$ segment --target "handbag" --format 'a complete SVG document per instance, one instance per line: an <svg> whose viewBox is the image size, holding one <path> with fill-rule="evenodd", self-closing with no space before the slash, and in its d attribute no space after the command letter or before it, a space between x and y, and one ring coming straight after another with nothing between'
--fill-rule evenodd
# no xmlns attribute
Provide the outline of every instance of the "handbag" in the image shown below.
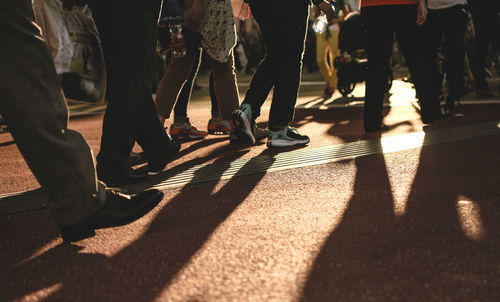
<svg viewBox="0 0 500 302"><path fill-rule="evenodd" d="M104 104L106 92L106 73L101 41L90 10L87 5L80 6L76 5L68 6L63 4L62 0L33 0L33 5L36 23L40 26L42 34L48 45L54 61L56 72L60 76L62 89L66 98L73 100L96 104Z"/></svg>

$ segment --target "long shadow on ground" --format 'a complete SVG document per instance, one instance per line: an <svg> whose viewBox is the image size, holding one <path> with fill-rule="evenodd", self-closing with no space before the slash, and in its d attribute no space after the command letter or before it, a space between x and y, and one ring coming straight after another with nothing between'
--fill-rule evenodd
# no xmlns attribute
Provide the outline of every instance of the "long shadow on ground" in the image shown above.
<svg viewBox="0 0 500 302"><path fill-rule="evenodd" d="M500 162L497 157L500 144L497 139L495 143L481 144L483 158L474 158L476 141L422 147L417 171L407 201L406 210L402 216L395 215L394 200L384 156L377 155L355 159L357 175L352 199L340 225L329 236L313 266L303 292L302 301L498 301L500 297L500 198L498 192ZM432 136L432 132L427 132L426 136Z"/></svg>
<svg viewBox="0 0 500 302"><path fill-rule="evenodd" d="M28 294L58 284L46 300L53 301L152 301L172 282L174 277L203 245L218 226L242 203L263 177L263 173L240 178L238 174L213 193L217 182L207 183L195 186L187 185L163 207L143 236L110 258L99 254L78 254L79 247L75 245L60 245L42 254L9 269L2 281L2 299L11 300L18 299ZM239 157L242 153L235 153L229 156L219 158L214 164L229 166L231 161ZM251 168L254 163L251 159L240 171L245 175L245 170ZM194 178L205 173L203 168L196 172ZM267 164L272 165L272 158Z"/></svg>

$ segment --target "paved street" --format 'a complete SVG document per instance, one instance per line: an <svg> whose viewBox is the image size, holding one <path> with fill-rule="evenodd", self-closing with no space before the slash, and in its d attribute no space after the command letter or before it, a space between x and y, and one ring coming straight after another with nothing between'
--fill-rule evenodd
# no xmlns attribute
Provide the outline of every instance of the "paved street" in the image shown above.
<svg viewBox="0 0 500 302"><path fill-rule="evenodd" d="M323 87L319 74L304 74L294 124L302 132L311 136L311 143L303 148L267 149L263 140L252 147L229 143L228 137L214 136L184 143L179 154L164 171L144 183L122 189L131 192L150 187L160 188L166 195L158 207L141 219L127 226L97 231L97 236L68 245L62 243L57 227L44 207L47 197L31 174L8 133L0 135L0 301L377 301L500 301L500 109L499 78L490 79L490 86L496 94L494 98L476 99L473 94L467 95L452 116L427 126L421 124L411 84L396 79L386 104L384 121L391 129L383 134L364 134L362 127L363 84L358 84L351 98L342 98L337 94L327 101L320 97ZM103 107L72 105L70 127L82 132L96 155L99 149ZM204 130L210 116L208 90L203 77L188 110L192 123ZM270 103L268 99L257 122L265 127ZM249 76L240 76L240 94L247 89Z"/></svg>

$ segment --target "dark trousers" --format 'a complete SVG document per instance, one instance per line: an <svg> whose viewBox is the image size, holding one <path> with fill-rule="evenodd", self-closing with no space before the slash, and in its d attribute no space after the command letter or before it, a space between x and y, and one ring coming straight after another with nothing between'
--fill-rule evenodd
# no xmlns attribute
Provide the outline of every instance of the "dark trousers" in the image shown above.
<svg viewBox="0 0 500 302"><path fill-rule="evenodd" d="M375 6L362 8L361 13L367 30L368 72L366 83L364 114L364 127L368 132L379 128L382 122L383 101L386 87L388 68L392 51L393 40L395 36L399 44L414 82L421 106L421 119L433 119L440 114L440 108L435 87L435 79L429 78L430 68L430 59L423 55L422 34L420 29L416 24L417 9L416 5L391 5L387 6Z"/></svg>
<svg viewBox="0 0 500 302"><path fill-rule="evenodd" d="M112 175L122 173L130 168L127 159L135 143L139 144L148 158L158 157L169 146L169 138L160 122L152 97L152 81L157 33L157 23L161 4L161 0L130 0L126 1L112 0L107 1L95 0L88 0L91 9L102 40L109 85L107 95L108 105L104 116L101 148L97 158L97 171L99 175Z"/></svg>
<svg viewBox="0 0 500 302"><path fill-rule="evenodd" d="M260 109L272 88L274 88L268 127L287 125L293 118L300 81L305 36L309 11L308 1L272 0L274 1L250 0L250 7L254 16L260 27L266 48L266 55L255 72L243 103L251 104L253 119L257 118L260 114Z"/></svg>
<svg viewBox="0 0 500 302"><path fill-rule="evenodd" d="M104 186L97 183L92 152L80 133L67 128L68 112L48 47L41 37L39 29L35 25L31 0L0 1L0 35L2 39L0 46L0 56L2 60L0 67L0 110L19 149L33 173L41 185L49 194L49 207L56 222L60 225L74 225L98 209L105 202Z"/></svg>
<svg viewBox="0 0 500 302"><path fill-rule="evenodd" d="M467 11L464 5L457 5L452 7L438 10L429 10L427 20L424 27L425 44L428 48L429 53L433 58L434 72L437 72L437 55L438 49L444 37L443 49L446 60L446 77L449 89L448 97L452 100L458 100L464 85L464 62L465 58L464 37L465 29L467 21ZM440 90L441 86L437 83L437 89Z"/></svg>
<svg viewBox="0 0 500 302"><path fill-rule="evenodd" d="M485 70L489 49L497 35L499 35L497 23L497 18L498 4L496 4L497 0L472 0L470 3L470 9L473 19L476 39L475 40L475 49L474 54L473 69L476 86L476 90L480 91L488 89L488 85L486 81L486 74Z"/></svg>

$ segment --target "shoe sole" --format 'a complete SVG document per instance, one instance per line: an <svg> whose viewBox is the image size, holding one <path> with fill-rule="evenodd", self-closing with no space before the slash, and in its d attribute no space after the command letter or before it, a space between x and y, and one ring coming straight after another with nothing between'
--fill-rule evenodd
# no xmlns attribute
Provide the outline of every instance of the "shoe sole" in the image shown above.
<svg viewBox="0 0 500 302"><path fill-rule="evenodd" d="M199 136L195 135L179 134L171 134L171 136L172 138L180 140L185 139L202 139L207 135Z"/></svg>
<svg viewBox="0 0 500 302"><path fill-rule="evenodd" d="M235 126L234 133L240 140L247 142L252 145L255 144L255 138L253 135L250 122L244 112L240 110L235 110L232 115L232 119Z"/></svg>
<svg viewBox="0 0 500 302"><path fill-rule="evenodd" d="M310 142L309 138L308 140L296 140L292 141L286 140L268 140L267 145L267 147L272 148L279 148L290 147L294 146L305 145L309 143Z"/></svg>
<svg viewBox="0 0 500 302"><path fill-rule="evenodd" d="M207 130L208 134L215 135L229 135L230 133L229 131L223 130L213 129L215 130Z"/></svg>

